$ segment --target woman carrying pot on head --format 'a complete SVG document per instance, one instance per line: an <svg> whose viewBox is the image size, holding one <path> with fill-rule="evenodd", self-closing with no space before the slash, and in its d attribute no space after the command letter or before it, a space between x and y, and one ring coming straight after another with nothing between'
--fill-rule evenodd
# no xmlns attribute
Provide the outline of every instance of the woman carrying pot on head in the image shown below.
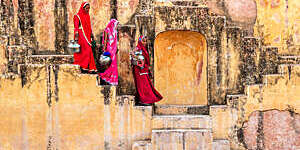
<svg viewBox="0 0 300 150"><path fill-rule="evenodd" d="M101 80L101 84L112 85L118 85L118 78L117 59L117 27L119 23L116 19L111 19L104 31L103 34L103 48L104 54L109 55L111 59L111 63L109 67L102 73L99 74Z"/></svg>
<svg viewBox="0 0 300 150"><path fill-rule="evenodd" d="M134 64L133 67L133 72L135 84L136 85L137 95L136 95L138 100L137 105L143 105L145 106L150 105L156 102L161 100L163 97L159 94L161 93L157 92L152 83L150 79L150 72L149 68L150 64L150 60L149 53L146 47L147 43L147 38L144 36L140 36L138 42L137 49L132 52L131 53L131 57L136 60L133 61Z"/></svg>
<svg viewBox="0 0 300 150"><path fill-rule="evenodd" d="M74 40L77 41L80 46L80 52L76 53L74 53L74 64L80 65L80 70L81 68L82 73L96 73L97 71L93 54L91 46L92 46L91 43L94 38L92 31L90 18L89 14L90 4L87 2L83 2L81 5L79 12L75 15L74 16L73 21L74 19Z"/></svg>

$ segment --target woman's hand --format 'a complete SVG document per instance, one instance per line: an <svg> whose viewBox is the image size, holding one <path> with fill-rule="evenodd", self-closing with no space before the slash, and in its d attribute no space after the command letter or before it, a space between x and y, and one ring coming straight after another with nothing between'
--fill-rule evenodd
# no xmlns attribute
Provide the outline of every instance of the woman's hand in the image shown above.
<svg viewBox="0 0 300 150"><path fill-rule="evenodd" d="M78 36L79 36L78 32L76 33L75 34L74 40L77 42L78 42Z"/></svg>
<svg viewBox="0 0 300 150"><path fill-rule="evenodd" d="M99 43L96 44L97 48L100 48L101 46L101 44L97 44Z"/></svg>

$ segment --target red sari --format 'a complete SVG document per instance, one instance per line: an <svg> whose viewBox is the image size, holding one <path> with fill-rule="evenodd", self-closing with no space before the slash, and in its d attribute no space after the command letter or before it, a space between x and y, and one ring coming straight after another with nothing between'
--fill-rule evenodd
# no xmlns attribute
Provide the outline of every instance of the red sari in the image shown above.
<svg viewBox="0 0 300 150"><path fill-rule="evenodd" d="M139 41L137 46L138 50L142 50L142 55L143 55L145 59L145 63L144 68L140 68L139 66L134 65L133 68L133 72L135 84L136 86L138 99L139 99L141 103L146 103L148 104L153 103L159 101L163 98L160 94L154 87L150 79L149 75L150 73L149 68L150 62L148 50L143 45L141 42L141 38L139 38Z"/></svg>
<svg viewBox="0 0 300 150"><path fill-rule="evenodd" d="M97 71L93 54L91 46L91 36L92 34L91 23L89 14L82 8L88 4L87 2L83 2L81 5L79 12L75 15L74 16L73 21L74 19L74 37L76 32L79 34L78 39L78 43L80 46L80 52L78 53L74 53L74 64L80 65L80 66L83 70L92 71ZM78 25L81 24L80 26Z"/></svg>

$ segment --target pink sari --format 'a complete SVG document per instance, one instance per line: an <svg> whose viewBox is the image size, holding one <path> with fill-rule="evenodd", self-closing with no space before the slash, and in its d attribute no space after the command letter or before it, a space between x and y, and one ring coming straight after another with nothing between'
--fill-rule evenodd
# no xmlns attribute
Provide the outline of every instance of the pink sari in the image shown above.
<svg viewBox="0 0 300 150"><path fill-rule="evenodd" d="M103 73L98 74L100 75L101 79L112 85L118 85L118 78L117 59L117 54L116 56L117 48L117 30L116 28L118 24L118 21L114 19L111 19L111 20L106 27L104 32L106 32L107 36L107 41L106 49L103 50L109 52L110 52L112 61L110 67ZM103 43L105 37L103 35Z"/></svg>

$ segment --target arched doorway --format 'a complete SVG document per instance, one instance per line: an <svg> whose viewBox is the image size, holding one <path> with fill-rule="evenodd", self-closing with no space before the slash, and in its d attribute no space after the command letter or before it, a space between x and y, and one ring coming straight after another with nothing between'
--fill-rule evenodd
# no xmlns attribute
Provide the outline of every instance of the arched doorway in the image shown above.
<svg viewBox="0 0 300 150"><path fill-rule="evenodd" d="M155 86L159 92L163 95L164 99L158 104L182 104L207 105L207 47L205 37L201 34L197 32L189 31L167 31L159 34L157 36L154 43L154 68Z"/></svg>

